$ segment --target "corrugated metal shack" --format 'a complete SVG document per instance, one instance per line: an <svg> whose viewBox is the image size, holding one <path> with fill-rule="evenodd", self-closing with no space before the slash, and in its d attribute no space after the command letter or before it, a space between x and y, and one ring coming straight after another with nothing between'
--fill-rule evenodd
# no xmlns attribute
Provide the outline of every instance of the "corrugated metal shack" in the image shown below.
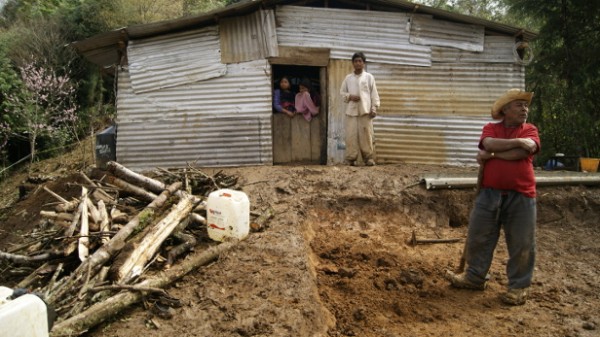
<svg viewBox="0 0 600 337"><path fill-rule="evenodd" d="M343 103L339 94L340 83L353 69L350 58L355 51L364 51L367 56L367 70L375 76L382 103L374 123L375 131L376 159L378 163L401 163L474 164L474 153L481 128L488 121L491 104L506 88L524 88L524 67L517 44L534 38L534 33L514 27L402 1L373 1L246 1L204 15L124 28L73 43L79 52L98 65L113 69L118 77L117 112L117 161L133 169L142 170L158 167L267 165L300 163L335 164L342 162L344 154ZM294 78L309 77L321 93L321 114L310 122L298 117L291 119L272 111L272 93L280 77L288 75Z"/></svg>

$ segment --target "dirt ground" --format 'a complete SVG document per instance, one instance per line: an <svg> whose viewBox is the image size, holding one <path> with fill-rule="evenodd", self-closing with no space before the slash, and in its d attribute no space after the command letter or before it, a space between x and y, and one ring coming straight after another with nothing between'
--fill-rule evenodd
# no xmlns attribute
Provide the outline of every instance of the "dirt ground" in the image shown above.
<svg viewBox="0 0 600 337"><path fill-rule="evenodd" d="M421 174L469 172L476 176L474 168L465 168L400 164L369 167L326 166L277 166L202 169L209 175L220 171L240 177L238 183L250 198L252 211L260 211L271 205L276 213L264 231L253 233L213 263L190 273L168 289L170 295L181 300L183 304L171 319L160 319L139 304L88 332L83 336L145 337L158 336L350 336L373 337L418 336L600 336L600 187L570 186L539 187L538 201L537 262L530 300L522 307L505 306L497 297L506 287L505 267L507 252L502 238L496 251L488 289L482 292L452 289L444 278L445 271L456 269L463 247L468 215L474 198L473 189L427 190L419 181ZM20 242L38 224L39 211L55 200L40 188L33 189L26 199L18 201L18 187L28 174L21 170L2 182L0 201L0 249L5 250ZM76 172L82 168L80 152L34 164L32 173L41 177L39 186L48 185L57 193L69 197L80 193ZM409 243L413 233L420 239L461 239L457 242L414 246ZM195 251L216 244L205 237Z"/></svg>

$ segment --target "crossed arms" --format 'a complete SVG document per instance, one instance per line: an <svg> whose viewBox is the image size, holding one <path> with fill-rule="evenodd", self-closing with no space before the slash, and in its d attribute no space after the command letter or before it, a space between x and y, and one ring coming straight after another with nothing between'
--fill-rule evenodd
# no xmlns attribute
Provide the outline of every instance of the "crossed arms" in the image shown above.
<svg viewBox="0 0 600 337"><path fill-rule="evenodd" d="M507 139L487 137L482 142L484 149L479 151L477 155L477 161L480 165L487 160L491 158L497 158L505 160L518 160L526 158L537 151L538 147L535 141L529 138L519 138Z"/></svg>

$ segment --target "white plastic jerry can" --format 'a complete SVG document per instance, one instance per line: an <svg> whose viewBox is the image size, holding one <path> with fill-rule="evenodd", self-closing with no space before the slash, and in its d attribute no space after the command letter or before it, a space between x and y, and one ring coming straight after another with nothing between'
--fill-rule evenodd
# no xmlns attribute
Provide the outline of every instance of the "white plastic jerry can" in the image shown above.
<svg viewBox="0 0 600 337"><path fill-rule="evenodd" d="M248 236L250 227L250 204L247 195L241 191L226 189L220 189L209 194L207 202L207 227L209 237L213 240L221 242L228 238L235 238L241 240Z"/></svg>
<svg viewBox="0 0 600 337"><path fill-rule="evenodd" d="M0 337L48 337L48 326L47 307L43 300L37 296L32 294L26 294L14 299L9 299L13 292L12 289L0 286Z"/></svg>

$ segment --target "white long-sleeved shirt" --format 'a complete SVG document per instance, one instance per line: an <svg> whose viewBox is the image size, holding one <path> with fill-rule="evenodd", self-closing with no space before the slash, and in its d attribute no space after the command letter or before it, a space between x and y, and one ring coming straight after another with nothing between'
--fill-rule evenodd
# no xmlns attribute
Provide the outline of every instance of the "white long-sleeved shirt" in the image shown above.
<svg viewBox="0 0 600 337"><path fill-rule="evenodd" d="M345 102L348 103L345 112L346 115L351 116L358 116L368 114L371 110L372 107L378 108L380 104L380 100L373 75L364 71L357 76L354 72L346 76L341 87L340 92ZM360 100L357 102L349 100L350 95L355 95L360 96Z"/></svg>

